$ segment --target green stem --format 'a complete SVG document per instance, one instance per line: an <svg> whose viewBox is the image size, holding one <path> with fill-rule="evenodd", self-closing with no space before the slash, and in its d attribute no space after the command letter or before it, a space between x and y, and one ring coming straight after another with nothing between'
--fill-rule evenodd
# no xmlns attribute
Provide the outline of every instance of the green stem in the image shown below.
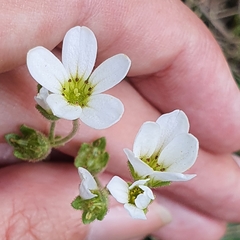
<svg viewBox="0 0 240 240"><path fill-rule="evenodd" d="M67 142L71 140L77 132L79 127L78 119L74 120L72 122L73 127L72 125L72 130L67 136L60 139L54 140L56 141L51 142L51 146L54 147L58 147L65 144Z"/></svg>
<svg viewBox="0 0 240 240"><path fill-rule="evenodd" d="M55 121L51 121L50 129L48 139L49 137L49 141L52 143L54 143L54 140L55 134L54 134L56 123Z"/></svg>
<svg viewBox="0 0 240 240"><path fill-rule="evenodd" d="M102 189L102 185L98 178L99 177L93 176L95 181L96 182L99 189Z"/></svg>

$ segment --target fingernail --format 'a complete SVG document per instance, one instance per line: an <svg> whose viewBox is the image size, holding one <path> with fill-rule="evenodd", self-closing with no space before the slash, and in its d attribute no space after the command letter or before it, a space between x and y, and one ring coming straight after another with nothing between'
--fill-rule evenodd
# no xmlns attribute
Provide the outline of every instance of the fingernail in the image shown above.
<svg viewBox="0 0 240 240"><path fill-rule="evenodd" d="M162 221L162 222L164 225L170 223L172 220L172 216L168 209L167 209L164 207L160 205L158 205L154 210L158 212Z"/></svg>

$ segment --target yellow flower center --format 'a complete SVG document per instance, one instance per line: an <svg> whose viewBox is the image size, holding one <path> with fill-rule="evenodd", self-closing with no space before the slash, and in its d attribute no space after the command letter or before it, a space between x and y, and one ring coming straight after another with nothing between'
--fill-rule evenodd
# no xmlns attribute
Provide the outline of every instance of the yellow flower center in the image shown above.
<svg viewBox="0 0 240 240"><path fill-rule="evenodd" d="M72 104L73 105L78 105L82 107L83 107L87 106L89 99L93 91L93 87L89 82L88 80L83 81L83 80L77 77L69 79L68 80L67 82L66 80L62 86L62 95L64 96L68 103Z"/></svg>
<svg viewBox="0 0 240 240"><path fill-rule="evenodd" d="M128 199L129 197L128 201L129 203L135 205L135 200L140 193L141 195L144 191L140 188L137 186L134 187L134 188L129 191L129 195Z"/></svg>
<svg viewBox="0 0 240 240"><path fill-rule="evenodd" d="M159 165L158 160L160 153L158 153L160 152L156 153L149 157L140 157L140 159L148 165L155 171L159 171L163 172L166 171L167 167L162 164L160 164Z"/></svg>

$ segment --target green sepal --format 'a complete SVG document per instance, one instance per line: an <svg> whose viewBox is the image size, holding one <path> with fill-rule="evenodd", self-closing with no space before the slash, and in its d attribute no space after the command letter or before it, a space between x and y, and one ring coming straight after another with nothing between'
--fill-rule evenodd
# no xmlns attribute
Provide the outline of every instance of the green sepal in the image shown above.
<svg viewBox="0 0 240 240"><path fill-rule="evenodd" d="M32 162L34 162L42 160L46 158L50 152L51 150L50 144L48 138L42 133L34 129L30 128L25 125L21 125L20 128L21 135L16 134L12 133L8 134L5 135L5 138L9 145L13 146L14 150L14 156L20 159L25 160Z"/></svg>
<svg viewBox="0 0 240 240"><path fill-rule="evenodd" d="M96 139L93 143L93 145L92 143L93 147L95 147L99 149L100 151L104 152L106 147L106 141L105 137L101 137L103 138Z"/></svg>
<svg viewBox="0 0 240 240"><path fill-rule="evenodd" d="M71 205L74 209L79 210L83 210L82 205L83 207L84 201L87 201L83 199L79 196L78 196L72 201Z"/></svg>
<svg viewBox="0 0 240 240"><path fill-rule="evenodd" d="M74 209L83 211L82 216L82 221L84 224L88 224L92 222L97 219L98 220L103 220L103 219L107 213L108 209L108 194L106 190L104 189L101 191L99 190L96 197L90 199L84 200L86 199L83 199L79 196L76 197L71 204Z"/></svg>
<svg viewBox="0 0 240 240"><path fill-rule="evenodd" d="M38 82L37 87L37 93L39 93L41 88L42 88L42 84L41 86Z"/></svg>
<svg viewBox="0 0 240 240"><path fill-rule="evenodd" d="M51 113L53 112L49 112L47 111L39 105L38 104L35 106L37 110L38 110L40 114L48 120L52 121L56 121L60 119ZM42 85L38 84L37 85L37 93L39 93L42 87Z"/></svg>
<svg viewBox="0 0 240 240"><path fill-rule="evenodd" d="M171 181L162 181L153 179L148 176L143 177L137 174L134 169L130 162L131 161L128 161L128 165L130 172L132 176L135 181L143 179L149 179L147 178L151 179L145 184L150 188L154 188L159 187L166 186L171 184Z"/></svg>
<svg viewBox="0 0 240 240"><path fill-rule="evenodd" d="M52 121L56 121L60 119L54 115L53 114L48 112L43 108L39 105L38 104L35 106L37 110L38 110L40 114L48 120Z"/></svg>
<svg viewBox="0 0 240 240"><path fill-rule="evenodd" d="M160 187L167 186L171 184L171 181L165 181L155 180L150 178L150 180L145 184L150 188L155 188Z"/></svg>
<svg viewBox="0 0 240 240"><path fill-rule="evenodd" d="M105 151L106 143L106 139L103 137L96 140L92 143L83 143L80 148L74 162L74 164L78 169L78 167L82 167L86 169L93 175L95 175L100 172L103 171L107 164L109 158L109 154Z"/></svg>
<svg viewBox="0 0 240 240"><path fill-rule="evenodd" d="M137 174L137 171L136 173L133 167L130 162L131 161L128 161L128 165L130 172L132 176L135 181L142 179L146 179L141 176Z"/></svg>

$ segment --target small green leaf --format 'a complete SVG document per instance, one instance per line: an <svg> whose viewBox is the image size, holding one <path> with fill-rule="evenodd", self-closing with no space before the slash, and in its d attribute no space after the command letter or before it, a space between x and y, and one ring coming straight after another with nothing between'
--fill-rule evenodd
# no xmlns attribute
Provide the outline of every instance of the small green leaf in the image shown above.
<svg viewBox="0 0 240 240"><path fill-rule="evenodd" d="M85 143L84 142L81 146L75 159L74 163L77 168L80 167L86 168L92 175L95 175L103 170L106 166L109 158L109 153L105 152L106 142L105 138L101 138L96 140L91 144Z"/></svg>
<svg viewBox="0 0 240 240"><path fill-rule="evenodd" d="M72 207L77 210L82 210L83 202L84 200L79 196L77 196L73 201L71 204Z"/></svg>
<svg viewBox="0 0 240 240"><path fill-rule="evenodd" d="M103 190L99 190L96 194L98 196L90 199L83 200L80 196L77 196L71 204L74 209L83 211L82 216L82 221L84 224L88 224L92 222L97 219L98 220L103 220L103 219L107 213L108 209L108 194L107 192L104 188Z"/></svg>
<svg viewBox="0 0 240 240"><path fill-rule="evenodd" d="M105 137L101 137L103 138L100 138L96 140L93 142L93 146L98 148L99 150L104 151L106 147L106 141Z"/></svg>
<svg viewBox="0 0 240 240"><path fill-rule="evenodd" d="M27 125L22 125L20 128L21 135L13 134L14 133L6 134L5 137L6 141L14 148L14 152L13 152L16 157L23 160L32 161L34 162L39 161L47 157L51 150L50 144L48 139L45 135L40 132L26 126Z"/></svg>
<svg viewBox="0 0 240 240"><path fill-rule="evenodd" d="M26 126L27 125L21 125L20 128L21 133L24 135L30 135L35 133L35 130Z"/></svg>

